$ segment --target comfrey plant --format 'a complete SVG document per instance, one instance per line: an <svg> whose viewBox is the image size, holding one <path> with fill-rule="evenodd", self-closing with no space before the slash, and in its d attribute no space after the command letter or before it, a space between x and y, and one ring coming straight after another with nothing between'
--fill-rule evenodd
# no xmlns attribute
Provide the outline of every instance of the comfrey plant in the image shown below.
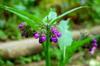
<svg viewBox="0 0 100 66"><path fill-rule="evenodd" d="M59 24L57 24L58 20L62 18L64 16L70 13L82 8L86 8L86 6L81 6L68 11L58 16L57 15L55 11L51 10L49 14L50 15L48 15L44 18L43 19L39 19L39 17L37 17L24 11L16 9L17 8L14 8L6 6L2 6L5 10L9 11L17 15L23 19L26 23L28 25L34 30L36 31L33 33L33 37L36 39L39 39L39 44L40 42L43 46L43 47L45 54L46 66L51 66L51 55L50 50L52 43L58 44L59 48L57 48L59 52L59 58L60 56L59 62L59 66L65 66L65 65L68 61L71 56L77 47L79 47L83 45L84 43L89 41L91 39L87 39L84 41L78 42L76 43L79 43L75 45L72 44L73 38L72 40L72 35L71 31L68 30L68 21L69 23L70 19L65 20L61 20ZM23 30L25 26L22 22L19 26L20 30ZM75 44L76 42L74 43Z"/></svg>

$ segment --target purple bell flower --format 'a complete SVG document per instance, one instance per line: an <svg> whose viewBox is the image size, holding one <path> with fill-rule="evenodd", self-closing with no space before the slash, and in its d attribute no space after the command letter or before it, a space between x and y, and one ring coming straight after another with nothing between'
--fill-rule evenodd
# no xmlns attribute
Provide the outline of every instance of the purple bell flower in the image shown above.
<svg viewBox="0 0 100 66"><path fill-rule="evenodd" d="M53 31L52 33L55 35L59 34L58 33L58 31Z"/></svg>
<svg viewBox="0 0 100 66"><path fill-rule="evenodd" d="M94 38L92 42L95 43L98 41L95 39Z"/></svg>
<svg viewBox="0 0 100 66"><path fill-rule="evenodd" d="M58 31L56 27L52 27L51 30L52 33L54 34L58 33Z"/></svg>
<svg viewBox="0 0 100 66"><path fill-rule="evenodd" d="M24 23L21 23L21 25L20 23L18 27L20 28L23 28L25 24Z"/></svg>
<svg viewBox="0 0 100 66"><path fill-rule="evenodd" d="M95 52L97 47L95 47L95 46L91 48L90 53L92 56Z"/></svg>
<svg viewBox="0 0 100 66"><path fill-rule="evenodd" d="M57 43L58 41L57 37L56 36L52 36L50 39L51 42Z"/></svg>
<svg viewBox="0 0 100 66"><path fill-rule="evenodd" d="M47 36L43 35L39 38L39 43L42 43L46 41L46 37Z"/></svg>
<svg viewBox="0 0 100 66"><path fill-rule="evenodd" d="M33 34L33 37L36 39L38 39L40 35L39 36L39 32L38 34L37 32Z"/></svg>
<svg viewBox="0 0 100 66"><path fill-rule="evenodd" d="M57 34L57 37L61 37L61 33L59 31Z"/></svg>
<svg viewBox="0 0 100 66"><path fill-rule="evenodd" d="M97 40L95 39L92 40L92 45L93 47L97 47Z"/></svg>
<svg viewBox="0 0 100 66"><path fill-rule="evenodd" d="M97 41L98 40L94 39L92 41L92 48L90 49L90 53L92 56L95 52L97 47Z"/></svg>
<svg viewBox="0 0 100 66"><path fill-rule="evenodd" d="M97 43L94 43L91 45L97 47Z"/></svg>
<svg viewBox="0 0 100 66"><path fill-rule="evenodd" d="M18 27L21 31L22 30L25 28L25 23L23 22L21 24L20 23Z"/></svg>
<svg viewBox="0 0 100 66"><path fill-rule="evenodd" d="M53 27L52 26L51 31L55 36L60 37L61 37L61 33L55 28L57 27Z"/></svg>
<svg viewBox="0 0 100 66"><path fill-rule="evenodd" d="M51 32L57 31L57 28L55 27L51 27Z"/></svg>

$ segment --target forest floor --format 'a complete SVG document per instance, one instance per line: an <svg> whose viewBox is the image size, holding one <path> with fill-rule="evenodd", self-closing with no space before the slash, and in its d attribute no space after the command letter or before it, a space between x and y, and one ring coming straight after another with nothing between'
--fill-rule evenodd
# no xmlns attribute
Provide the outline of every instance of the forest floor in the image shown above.
<svg viewBox="0 0 100 66"><path fill-rule="evenodd" d="M100 50L99 48L93 56L91 56L87 51L87 50L83 52L79 52L74 55L71 59L68 65L65 66L100 66ZM45 61L42 61L38 62L33 62L28 64L22 65L15 65L18 66L45 66ZM55 65L58 66L56 64L52 65L55 66ZM52 62L55 63L57 62Z"/></svg>

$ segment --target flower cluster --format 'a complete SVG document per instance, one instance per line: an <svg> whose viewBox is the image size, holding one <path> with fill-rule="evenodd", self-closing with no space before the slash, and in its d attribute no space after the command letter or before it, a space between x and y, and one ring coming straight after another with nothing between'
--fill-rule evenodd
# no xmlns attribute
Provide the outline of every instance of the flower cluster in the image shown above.
<svg viewBox="0 0 100 66"><path fill-rule="evenodd" d="M58 42L58 38L61 37L61 33L58 31L56 27L51 27L52 37L51 35L50 41L56 43Z"/></svg>
<svg viewBox="0 0 100 66"><path fill-rule="evenodd" d="M57 30L57 28L53 26L53 27L50 28L50 33L51 31L50 35L51 34L50 38L50 42L58 43L56 42L58 42L58 38L61 37L61 33ZM37 39L39 38L39 43L41 43L45 42L47 38L44 32L43 34L42 34L38 32L34 32L32 33L34 38ZM18 28L21 30L22 34L22 36L28 37L30 35L27 35L31 32L27 31L26 27L27 28L25 23L23 22L20 24L19 24ZM29 29L28 28L28 30L29 30Z"/></svg>
<svg viewBox="0 0 100 66"><path fill-rule="evenodd" d="M39 43L44 43L42 42L46 41L46 37L45 34L40 35L38 32L35 32L33 35L34 38L37 39L39 38Z"/></svg>
<svg viewBox="0 0 100 66"><path fill-rule="evenodd" d="M27 38L28 37L33 35L31 33L33 32L29 26L26 26L28 25L24 22L23 22L19 24L18 27L20 29L21 33L22 36Z"/></svg>
<svg viewBox="0 0 100 66"><path fill-rule="evenodd" d="M90 50L90 54L93 55L97 47L97 41L98 40L94 39L92 41L92 48Z"/></svg>
<svg viewBox="0 0 100 66"><path fill-rule="evenodd" d="M51 27L51 29L50 30L52 34L50 38L50 41L56 43L58 42L58 38L62 35L61 34L57 29L56 27ZM40 38L39 39L39 43L42 43L46 41L46 35L44 34L41 35L37 32L33 34L33 37L36 39Z"/></svg>

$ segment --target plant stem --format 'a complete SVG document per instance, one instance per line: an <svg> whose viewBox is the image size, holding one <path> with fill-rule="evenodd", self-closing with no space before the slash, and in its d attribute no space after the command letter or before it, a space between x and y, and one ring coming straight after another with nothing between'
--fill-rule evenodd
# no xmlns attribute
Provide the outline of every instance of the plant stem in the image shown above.
<svg viewBox="0 0 100 66"><path fill-rule="evenodd" d="M46 62L46 66L51 66L51 62L50 55L50 31L49 33L50 29L49 31L49 26L47 26L47 32L46 36L47 40L45 46L45 52Z"/></svg>
<svg viewBox="0 0 100 66"><path fill-rule="evenodd" d="M65 60L63 54L61 54L61 58L59 64L60 62L59 66L65 66Z"/></svg>

